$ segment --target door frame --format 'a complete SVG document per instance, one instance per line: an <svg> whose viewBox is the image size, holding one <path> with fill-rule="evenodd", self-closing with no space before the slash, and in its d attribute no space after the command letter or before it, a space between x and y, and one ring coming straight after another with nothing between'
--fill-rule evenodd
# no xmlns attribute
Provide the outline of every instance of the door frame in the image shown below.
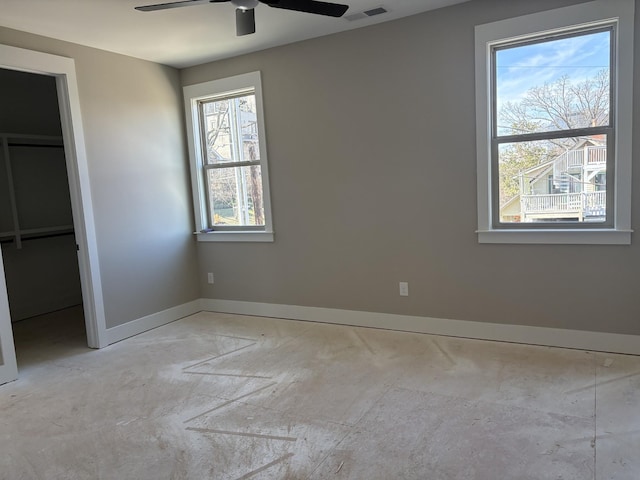
<svg viewBox="0 0 640 480"><path fill-rule="evenodd" d="M76 243L78 247L78 259L88 346L92 348L101 348L108 345L102 288L88 165L74 59L5 45L0 45L0 68L39 74L55 77L56 82L64 147L68 176ZM0 309L3 302L8 301L2 262L0 262ZM15 349L6 353L3 347L3 356L15 354Z"/></svg>
<svg viewBox="0 0 640 480"><path fill-rule="evenodd" d="M8 300L6 293L6 284L3 267L2 252L0 248L0 360L3 362L0 366L0 385L15 380L18 375L14 341L12 330Z"/></svg>

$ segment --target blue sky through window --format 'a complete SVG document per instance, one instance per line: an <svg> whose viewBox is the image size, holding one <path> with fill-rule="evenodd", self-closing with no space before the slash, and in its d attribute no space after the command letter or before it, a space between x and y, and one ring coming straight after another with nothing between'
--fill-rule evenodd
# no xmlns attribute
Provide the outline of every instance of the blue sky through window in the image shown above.
<svg viewBox="0 0 640 480"><path fill-rule="evenodd" d="M522 99L530 88L553 82L564 75L568 76L572 83L577 83L594 76L597 72L610 67L610 31L602 31L526 45L496 50L495 61L497 100L498 111L506 101L516 102Z"/></svg>

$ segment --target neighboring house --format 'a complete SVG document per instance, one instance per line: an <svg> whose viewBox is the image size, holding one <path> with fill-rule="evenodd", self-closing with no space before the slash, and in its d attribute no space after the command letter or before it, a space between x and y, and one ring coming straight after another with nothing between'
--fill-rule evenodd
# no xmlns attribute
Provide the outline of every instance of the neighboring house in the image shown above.
<svg viewBox="0 0 640 480"><path fill-rule="evenodd" d="M606 160L607 152L605 143L597 137L581 140L573 149L564 152L553 160L521 172L519 177L520 193L501 206L500 212L501 222L578 221L595 222L604 220L606 207Z"/></svg>

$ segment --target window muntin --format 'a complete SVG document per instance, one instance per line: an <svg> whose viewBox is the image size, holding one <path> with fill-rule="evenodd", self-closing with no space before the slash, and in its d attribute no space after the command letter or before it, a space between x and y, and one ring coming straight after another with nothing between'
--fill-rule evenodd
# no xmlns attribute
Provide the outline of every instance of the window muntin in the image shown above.
<svg viewBox="0 0 640 480"><path fill-rule="evenodd" d="M263 198L261 169L260 165L255 164L244 167L216 168L207 169L206 181L209 187L209 213L210 225L222 230L225 226L264 227L265 221Z"/></svg>
<svg viewBox="0 0 640 480"><path fill-rule="evenodd" d="M502 45L493 46L493 74L495 81L494 130L497 136L519 135L526 133L569 130L609 125L610 90L614 83L611 79L613 47L613 28L600 28Z"/></svg>
<svg viewBox="0 0 640 480"><path fill-rule="evenodd" d="M196 232L198 241L213 242L272 242L274 238L271 214L266 141L260 72L251 72L221 79L185 86L184 94L194 207Z"/></svg>
<svg viewBox="0 0 640 480"><path fill-rule="evenodd" d="M491 123L492 215L494 228L557 228L562 225L578 228L613 227L613 173L614 167L613 142L607 140L615 136L610 98L615 98L613 70L615 29L613 25L601 26L494 44L491 49ZM602 174L611 186L609 193L602 190Z"/></svg>
<svg viewBox="0 0 640 480"><path fill-rule="evenodd" d="M207 164L213 164L231 162L259 161L260 157L259 144L259 135L257 125L257 113L255 93L251 90L242 94L233 96L198 101L201 118L201 125L204 130L202 138L206 143L205 147Z"/></svg>
<svg viewBox="0 0 640 480"><path fill-rule="evenodd" d="M265 223L260 156L259 138L255 94L252 89L237 95L200 100L199 105L202 151L205 155L202 167L205 172L203 176L207 198L209 227L220 229L244 227L264 227Z"/></svg>
<svg viewBox="0 0 640 480"><path fill-rule="evenodd" d="M584 223L593 226L606 222L607 207L612 201L606 188L607 166L609 143L605 134L600 136L560 138L556 140L573 147L569 148L546 141L528 141L501 143L498 148L498 166L499 172L498 185L499 197L495 203L500 205L500 223L531 226L544 222L555 225L559 223ZM523 165L531 156L539 158L534 166Z"/></svg>

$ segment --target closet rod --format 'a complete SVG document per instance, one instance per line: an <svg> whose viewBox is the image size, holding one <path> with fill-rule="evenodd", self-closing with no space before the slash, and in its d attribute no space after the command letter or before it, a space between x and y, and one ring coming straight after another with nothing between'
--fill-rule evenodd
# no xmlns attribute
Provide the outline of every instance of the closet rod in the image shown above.
<svg viewBox="0 0 640 480"><path fill-rule="evenodd" d="M48 135L26 134L0 132L0 137L15 140L29 140L44 141L61 142L63 139L63 137L59 135Z"/></svg>
<svg viewBox="0 0 640 480"><path fill-rule="evenodd" d="M38 144L20 143L8 142L8 146L11 147L31 147L58 148L64 148L64 145L60 144Z"/></svg>
<svg viewBox="0 0 640 480"><path fill-rule="evenodd" d="M63 236L74 235L74 230L69 232L64 232L44 234L40 234L32 235L25 237L21 237L21 242L26 242L26 241L42 239L57 237ZM15 238L8 238L0 241L1 244L13 243L15 242Z"/></svg>

